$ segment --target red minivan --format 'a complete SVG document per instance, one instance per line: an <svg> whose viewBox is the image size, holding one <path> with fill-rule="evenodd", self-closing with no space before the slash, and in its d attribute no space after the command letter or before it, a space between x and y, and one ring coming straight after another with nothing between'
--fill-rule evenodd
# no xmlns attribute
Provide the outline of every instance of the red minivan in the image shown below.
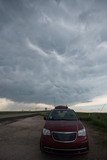
<svg viewBox="0 0 107 160"><path fill-rule="evenodd" d="M52 110L47 117L43 117L46 121L43 129L42 132L40 140L40 149L45 152L59 154L68 154L66 155L73 154L83 154L88 152L89 148L88 140L86 130L84 126L80 120L78 119L76 113L74 112L75 111L70 109L66 106L56 106L55 109Z"/></svg>

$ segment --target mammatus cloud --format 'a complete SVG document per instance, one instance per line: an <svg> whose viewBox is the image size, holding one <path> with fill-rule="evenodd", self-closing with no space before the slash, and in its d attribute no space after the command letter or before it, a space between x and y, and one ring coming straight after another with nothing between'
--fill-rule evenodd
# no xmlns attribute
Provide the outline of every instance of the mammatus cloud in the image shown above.
<svg viewBox="0 0 107 160"><path fill-rule="evenodd" d="M105 42L101 42L98 46L98 50L99 48L106 49L107 49L107 41L103 41Z"/></svg>
<svg viewBox="0 0 107 160"><path fill-rule="evenodd" d="M46 59L50 60L54 58L55 60L61 62L59 63L63 62L61 63L66 63L66 58L63 58L65 57L59 54L54 50L50 50L44 51L39 47L35 44L32 43L29 39L28 37L26 40L27 45L29 48L30 49L34 51L35 51L35 53L39 55L45 57L43 58L48 58Z"/></svg>
<svg viewBox="0 0 107 160"><path fill-rule="evenodd" d="M39 54L41 56L45 56L46 58L47 55L42 49L35 45L36 44L31 43L31 41L27 38L26 42L27 42L28 47L32 50L36 51L38 55Z"/></svg>
<svg viewBox="0 0 107 160"><path fill-rule="evenodd" d="M107 95L107 56L106 52L107 48L107 9L106 11L107 1L92 0L88 1L80 0L48 0L44 1L26 0L12 1L14 0L6 1L0 0L0 97L12 100L12 102L21 103L28 103L65 104L74 104L91 100L98 96Z"/></svg>

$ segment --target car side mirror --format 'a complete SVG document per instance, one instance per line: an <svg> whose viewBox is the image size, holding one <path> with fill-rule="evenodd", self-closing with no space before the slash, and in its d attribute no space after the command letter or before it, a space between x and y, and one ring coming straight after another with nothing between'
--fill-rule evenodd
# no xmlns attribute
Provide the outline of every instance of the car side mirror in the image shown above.
<svg viewBox="0 0 107 160"><path fill-rule="evenodd" d="M48 117L44 116L44 120L48 119L46 118Z"/></svg>

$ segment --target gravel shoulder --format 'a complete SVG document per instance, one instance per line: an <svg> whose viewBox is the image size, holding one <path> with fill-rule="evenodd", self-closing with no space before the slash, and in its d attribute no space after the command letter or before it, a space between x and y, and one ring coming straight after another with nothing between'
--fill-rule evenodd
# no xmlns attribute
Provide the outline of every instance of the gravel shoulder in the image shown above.
<svg viewBox="0 0 107 160"><path fill-rule="evenodd" d="M15 122L7 124L1 124L0 127L0 160L25 160L50 160L51 157L51 159L60 160L70 160L71 158L71 157L63 157L50 155L41 153L40 149L39 148L39 142L41 131L43 127L45 122L41 116L34 116L36 117L32 117L21 119ZM89 138L90 150L88 154L83 156L80 156L72 157L72 159L73 160L107 160L107 151L106 146L105 146L101 143L101 139L103 135L103 133L97 131L92 127L89 125L85 124L85 125L87 129Z"/></svg>

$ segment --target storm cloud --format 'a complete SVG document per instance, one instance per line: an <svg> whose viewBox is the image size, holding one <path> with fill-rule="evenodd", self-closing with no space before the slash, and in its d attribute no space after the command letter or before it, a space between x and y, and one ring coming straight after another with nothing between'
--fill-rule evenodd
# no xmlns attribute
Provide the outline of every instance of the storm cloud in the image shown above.
<svg viewBox="0 0 107 160"><path fill-rule="evenodd" d="M103 0L54 0L0 0L0 98L6 98L17 102L34 103L62 104L84 102L92 99L98 96L107 95L107 24L107 2Z"/></svg>

